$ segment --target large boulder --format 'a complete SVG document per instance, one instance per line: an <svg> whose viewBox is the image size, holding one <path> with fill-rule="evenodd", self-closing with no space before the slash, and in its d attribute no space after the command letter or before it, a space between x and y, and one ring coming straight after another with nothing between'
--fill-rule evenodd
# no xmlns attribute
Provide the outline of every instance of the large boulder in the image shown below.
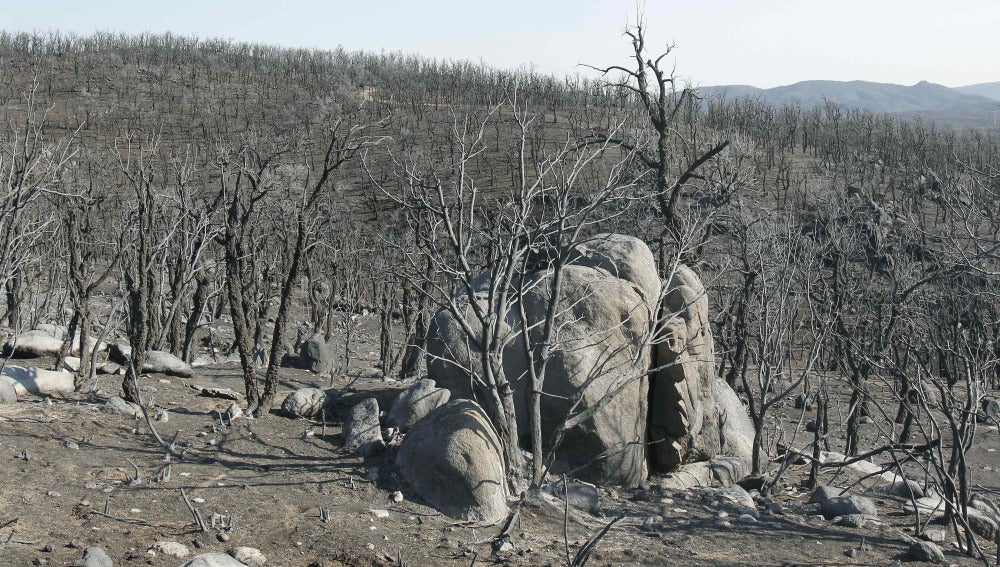
<svg viewBox="0 0 1000 567"><path fill-rule="evenodd" d="M643 241L633 236L606 233L593 236L575 245L570 251L569 262L578 265L603 269L618 278L634 283L652 310L658 302L661 289L661 284L654 258L650 249Z"/></svg>
<svg viewBox="0 0 1000 567"><path fill-rule="evenodd" d="M181 359L167 352L155 350L148 350L146 354L140 373L159 373L186 378L194 377L195 373L192 367ZM109 348L109 360L125 367L129 364L132 354L131 346L124 344L112 344Z"/></svg>
<svg viewBox="0 0 1000 567"><path fill-rule="evenodd" d="M715 404L715 413L717 417L717 429L720 441L720 454L737 458L749 465L752 458L753 448L754 428L744 405L733 389L721 378L715 378L713 385Z"/></svg>
<svg viewBox="0 0 1000 567"><path fill-rule="evenodd" d="M391 408L388 415L388 423L397 427L404 431L408 430L432 411L448 402L450 398L450 392L446 389L437 387L434 381L429 379L421 379L398 395Z"/></svg>
<svg viewBox="0 0 1000 567"><path fill-rule="evenodd" d="M427 333L426 352L427 375L438 387L451 391L451 398L481 400L488 394L475 386L485 377L481 354L482 327L465 291L459 290L455 298L456 310L469 325L471 336L448 308L441 308L431 320ZM507 346L501 353L504 376L512 386L519 432L523 434L528 431L527 398L529 380L520 320L515 310L511 309L499 324L499 341ZM487 293L478 290L475 295L477 303L484 313L489 311Z"/></svg>
<svg viewBox="0 0 1000 567"><path fill-rule="evenodd" d="M478 404L469 400L454 400L436 409L413 427L400 446L396 459L400 472L416 494L427 503L450 517L462 520L493 523L503 520L508 512L505 472L502 446L486 414Z"/></svg>
<svg viewBox="0 0 1000 567"><path fill-rule="evenodd" d="M25 367L13 365L5 365L0 376L0 382L12 387L18 396L22 397L29 394L42 395L61 395L71 393L75 390L74 375L68 372L47 370L33 367Z"/></svg>
<svg viewBox="0 0 1000 567"><path fill-rule="evenodd" d="M285 413L294 417L312 418L320 416L329 403L329 392L316 388L307 387L301 388L289 394L284 400L281 407Z"/></svg>
<svg viewBox="0 0 1000 567"><path fill-rule="evenodd" d="M716 378L714 345L710 329L708 300L705 289L697 275L687 266L679 265L667 283L660 314L660 326L655 347L654 366L655 370L650 383L650 454L652 466L657 470L669 471L686 462L708 460L721 451L715 400Z"/></svg>
<svg viewBox="0 0 1000 567"><path fill-rule="evenodd" d="M321 376L330 374L333 370L333 355L322 334L316 333L301 343L298 354L298 364L300 368L313 372Z"/></svg>
<svg viewBox="0 0 1000 567"><path fill-rule="evenodd" d="M17 402L17 393L12 383L4 380L0 380L0 404L8 404Z"/></svg>
<svg viewBox="0 0 1000 567"><path fill-rule="evenodd" d="M7 340L3 346L3 355L21 358L31 358L56 355L60 352L64 339L53 337L49 332L42 330L32 330L17 335Z"/></svg>
<svg viewBox="0 0 1000 567"><path fill-rule="evenodd" d="M369 456L381 449L384 445L380 425L380 412L377 398L368 398L352 407L345 419L343 428L344 438L344 448L354 451L364 456Z"/></svg>
<svg viewBox="0 0 1000 567"><path fill-rule="evenodd" d="M142 368L142 372L147 373L160 373L168 375L188 378L194 376L194 371L192 367L181 359L167 352L152 350L146 353Z"/></svg>
<svg viewBox="0 0 1000 567"><path fill-rule="evenodd" d="M567 418L584 414L586 418L566 431L561 444L557 447L551 470L555 473L571 473L579 479L600 484L636 485L646 478L645 450L648 349L646 341L651 328L651 311L640 289L633 283L614 276L604 269L575 265L563 266L551 348L545 367L541 415L544 440L548 443ZM534 274L524 285L524 311L532 331L532 344L542 344L544 322L552 296L552 270Z"/></svg>

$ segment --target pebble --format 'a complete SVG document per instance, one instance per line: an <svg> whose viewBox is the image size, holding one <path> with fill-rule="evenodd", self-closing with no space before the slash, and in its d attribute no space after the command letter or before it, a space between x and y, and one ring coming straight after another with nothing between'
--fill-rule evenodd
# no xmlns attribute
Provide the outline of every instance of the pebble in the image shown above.
<svg viewBox="0 0 1000 567"><path fill-rule="evenodd" d="M391 495L391 500L395 503L399 503L403 502L404 498L404 497L401 491L396 491Z"/></svg>
<svg viewBox="0 0 1000 567"><path fill-rule="evenodd" d="M47 494L48 496L56 498L61 497L61 493L60 493L57 491L48 491Z"/></svg>
<svg viewBox="0 0 1000 567"><path fill-rule="evenodd" d="M189 549L185 545L178 542L170 541L161 541L153 544L149 551L156 553L162 553L162 554L177 558L182 558L187 557L190 553Z"/></svg>
<svg viewBox="0 0 1000 567"><path fill-rule="evenodd" d="M389 517L389 511L382 509L371 509L370 512L377 518L385 518Z"/></svg>
<svg viewBox="0 0 1000 567"><path fill-rule="evenodd" d="M79 449L79 445L75 442L71 441L64 441L63 443L63 447L67 449L73 450L77 450Z"/></svg>
<svg viewBox="0 0 1000 567"><path fill-rule="evenodd" d="M737 521L744 524L754 524L758 522L757 518L752 515L747 513L742 513L737 520Z"/></svg>
<svg viewBox="0 0 1000 567"><path fill-rule="evenodd" d="M85 484L85 488L88 489L94 490L98 488L98 486L96 482L90 481Z"/></svg>

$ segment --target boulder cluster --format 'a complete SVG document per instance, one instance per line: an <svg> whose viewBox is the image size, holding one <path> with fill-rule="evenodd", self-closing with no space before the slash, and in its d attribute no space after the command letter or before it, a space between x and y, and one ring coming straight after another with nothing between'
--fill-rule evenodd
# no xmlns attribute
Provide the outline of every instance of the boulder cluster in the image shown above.
<svg viewBox="0 0 1000 567"><path fill-rule="evenodd" d="M561 269L549 347L543 365L535 358L536 370L544 377L541 416L543 451L554 455L549 472L604 485L638 486L652 472L676 472L691 463L701 462L709 481L730 484L748 473L753 429L739 398L725 382L717 379L705 288L693 270L681 264L662 282L650 249L636 237L602 233L571 248ZM429 327L427 354L428 378L403 393L390 415L400 428L412 428L401 445L397 460L402 474L423 499L453 517L496 521L505 492L503 452L484 410L475 403L480 394L475 385L483 371L479 336L471 336L452 310L441 309ZM529 449L528 401L531 385L527 345L540 345L553 296L556 268L547 265L519 278L521 303L504 313L502 367L512 387L522 448ZM455 302L473 322L471 300L486 308L490 297L486 289L470 294L460 289ZM440 478L448 478L446 493L440 494Z"/></svg>

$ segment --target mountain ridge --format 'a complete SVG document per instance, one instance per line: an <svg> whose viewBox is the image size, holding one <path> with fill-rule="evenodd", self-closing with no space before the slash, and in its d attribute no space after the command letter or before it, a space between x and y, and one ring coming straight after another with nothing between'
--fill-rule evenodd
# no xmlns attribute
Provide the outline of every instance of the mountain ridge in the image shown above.
<svg viewBox="0 0 1000 567"><path fill-rule="evenodd" d="M848 108L861 109L871 112L924 118L931 121L958 127L998 129L1000 125L1000 82L979 84L953 88L923 80L913 85L903 85L856 80L849 81L810 80L767 89L746 85L726 85L701 87L697 89L701 97L708 100L718 98L754 98L776 106L781 106L797 102L804 108L810 108L830 101Z"/></svg>

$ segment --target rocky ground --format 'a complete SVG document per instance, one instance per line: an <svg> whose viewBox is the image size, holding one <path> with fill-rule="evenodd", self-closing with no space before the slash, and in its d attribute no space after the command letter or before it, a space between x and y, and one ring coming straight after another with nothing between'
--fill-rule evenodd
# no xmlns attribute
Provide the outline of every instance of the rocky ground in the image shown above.
<svg viewBox="0 0 1000 567"><path fill-rule="evenodd" d="M350 375L328 380L303 370L283 370L281 396L300 387L334 388L340 394L325 425L319 420L292 419L277 412L263 419L226 418L232 401L203 395L202 388L242 389L239 366L232 363L199 367L191 379L152 374L142 380L145 401L155 405L152 424L163 439L175 439L184 456L167 460L143 419L105 411L106 400L117 392L120 376L101 376L92 393L50 397L28 396L0 409L0 565L75 565L92 546L102 549L114 565L179 566L198 554L219 553L239 556L243 563L282 566L389 565L563 565L612 519L620 518L594 549L588 565L883 565L916 562L920 551L912 550L913 516L904 511L905 497L867 493L878 517L865 519L828 514L803 486L807 466L794 465L770 499L738 488L697 487L679 491L673 478L654 477L641 489L598 488L598 500L580 499L567 510L559 498L526 497L510 524L481 525L457 522L420 503L396 471L394 459L399 439L366 458L344 448L343 418L357 402L374 396L384 411L407 384L381 380L370 346L358 343L359 361ZM977 490L995 499L1000 485L1000 463L995 459L1000 437L995 429L982 431L971 457ZM962 554L950 529L937 531L946 562L963 565L983 564ZM849 488L860 475L854 470L827 473L822 482ZM793 428L801 414L789 404L782 409L782 423ZM986 555L996 557L996 547L980 538ZM863 494L870 481L852 488L852 494ZM94 553L88 565L106 565ZM204 528L198 528L192 509L203 518Z"/></svg>

